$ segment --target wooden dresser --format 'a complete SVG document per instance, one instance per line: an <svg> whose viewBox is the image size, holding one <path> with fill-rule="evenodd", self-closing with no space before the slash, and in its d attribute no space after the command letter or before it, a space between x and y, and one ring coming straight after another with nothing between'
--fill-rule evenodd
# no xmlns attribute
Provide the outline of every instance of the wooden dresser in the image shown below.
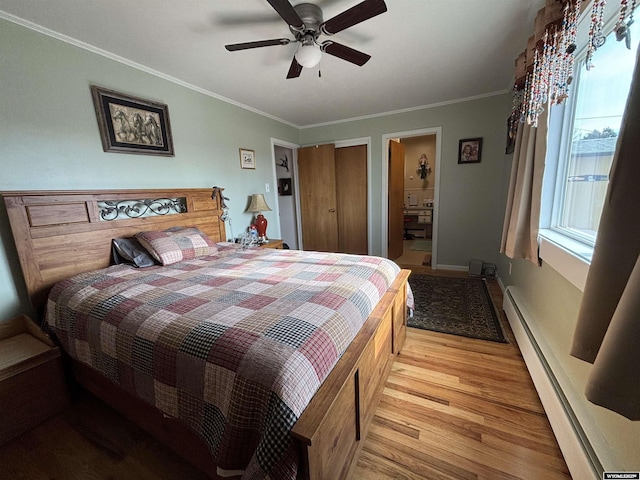
<svg viewBox="0 0 640 480"><path fill-rule="evenodd" d="M7 322L0 322L0 413L0 445L9 441L65 409L69 401L65 384L60 350L27 316L22 315Z"/></svg>

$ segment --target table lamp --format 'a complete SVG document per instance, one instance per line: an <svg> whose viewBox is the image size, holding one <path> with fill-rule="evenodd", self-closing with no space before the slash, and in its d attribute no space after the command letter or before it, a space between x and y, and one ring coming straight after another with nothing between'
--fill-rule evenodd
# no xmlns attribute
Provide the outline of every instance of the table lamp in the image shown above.
<svg viewBox="0 0 640 480"><path fill-rule="evenodd" d="M266 231L268 222L266 218L262 214L263 211L271 211L264 198L263 194L253 194L251 198L251 202L246 212L257 213L255 223L260 241L264 242L267 241L266 236Z"/></svg>

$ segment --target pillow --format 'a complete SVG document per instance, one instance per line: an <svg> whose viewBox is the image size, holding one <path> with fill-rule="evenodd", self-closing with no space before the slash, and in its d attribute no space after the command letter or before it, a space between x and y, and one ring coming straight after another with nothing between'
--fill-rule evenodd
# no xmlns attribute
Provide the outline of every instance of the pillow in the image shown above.
<svg viewBox="0 0 640 480"><path fill-rule="evenodd" d="M138 267L147 267L157 265L153 258L142 246L137 239L132 237L133 238L128 238L112 239L112 259L114 264L120 264L124 263Z"/></svg>
<svg viewBox="0 0 640 480"><path fill-rule="evenodd" d="M166 232L176 232L192 228L196 228L194 227L175 226L164 230Z"/></svg>
<svg viewBox="0 0 640 480"><path fill-rule="evenodd" d="M182 261L192 259L217 253L217 246L208 236L196 227L177 230L157 231L148 231L139 233L136 236L142 246L157 260L163 265L168 265Z"/></svg>

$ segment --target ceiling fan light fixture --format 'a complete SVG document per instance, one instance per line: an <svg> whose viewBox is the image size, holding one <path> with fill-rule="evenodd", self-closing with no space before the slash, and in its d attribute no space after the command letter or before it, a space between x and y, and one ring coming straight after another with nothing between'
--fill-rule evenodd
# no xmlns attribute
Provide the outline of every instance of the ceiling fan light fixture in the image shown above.
<svg viewBox="0 0 640 480"><path fill-rule="evenodd" d="M318 65L321 59L322 53L319 46L314 43L308 44L301 43L298 49L295 54L296 61L302 66L306 68L310 68L314 67Z"/></svg>
<svg viewBox="0 0 640 480"><path fill-rule="evenodd" d="M332 35L365 21L387 11L385 0L362 0L356 5L324 22L322 9L317 5L305 2L292 5L292 0L266 0L270 5L287 24L294 39L280 38L225 45L227 51L234 51L280 45L286 45L294 41L299 44L286 77L287 79L298 78L304 68L312 68L318 66L323 53L349 62L358 66L363 66L372 56L331 40L319 42L319 36L324 35Z"/></svg>

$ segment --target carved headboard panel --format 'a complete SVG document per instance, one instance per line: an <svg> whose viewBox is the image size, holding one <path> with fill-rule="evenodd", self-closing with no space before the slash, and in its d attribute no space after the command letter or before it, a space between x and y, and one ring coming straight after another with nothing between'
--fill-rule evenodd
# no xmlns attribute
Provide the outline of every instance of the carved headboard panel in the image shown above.
<svg viewBox="0 0 640 480"><path fill-rule="evenodd" d="M41 191L2 192L29 296L33 305L39 313L43 312L49 290L55 282L79 273L106 267L110 264L111 239L128 237L145 230L162 230L177 226L196 226L206 233L213 241L225 241L226 237L219 189L213 199L211 189L159 189L155 190Z"/></svg>

